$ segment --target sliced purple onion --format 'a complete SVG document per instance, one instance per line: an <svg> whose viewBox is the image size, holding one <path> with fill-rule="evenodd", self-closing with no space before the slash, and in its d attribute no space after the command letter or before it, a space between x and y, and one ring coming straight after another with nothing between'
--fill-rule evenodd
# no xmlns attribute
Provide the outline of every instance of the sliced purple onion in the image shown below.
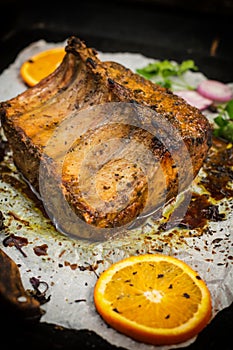
<svg viewBox="0 0 233 350"><path fill-rule="evenodd" d="M212 100L218 102L226 102L232 99L233 97L233 93L231 89L228 85L221 82L214 80L210 80L208 79L203 81L199 84L196 91L204 97Z"/></svg>

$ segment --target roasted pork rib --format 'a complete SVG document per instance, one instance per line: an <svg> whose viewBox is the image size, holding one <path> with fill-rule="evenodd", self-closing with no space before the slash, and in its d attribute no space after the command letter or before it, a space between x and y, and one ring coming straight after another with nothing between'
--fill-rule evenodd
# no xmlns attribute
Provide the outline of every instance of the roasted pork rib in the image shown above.
<svg viewBox="0 0 233 350"><path fill-rule="evenodd" d="M186 190L200 169L211 144L211 127L205 116L197 109L191 106L170 91L147 80L118 63L100 61L95 50L87 47L79 38L72 36L67 41L66 54L60 66L50 75L38 84L15 97L1 103L1 121L6 136L13 151L14 162L24 177L35 191L43 197L48 193L47 200L52 202L45 204L52 213L53 221L61 231L77 236L91 238L99 237L98 229L117 228L129 225L138 217L145 217L175 197L182 191ZM73 214L89 227L86 234L81 233Z"/></svg>

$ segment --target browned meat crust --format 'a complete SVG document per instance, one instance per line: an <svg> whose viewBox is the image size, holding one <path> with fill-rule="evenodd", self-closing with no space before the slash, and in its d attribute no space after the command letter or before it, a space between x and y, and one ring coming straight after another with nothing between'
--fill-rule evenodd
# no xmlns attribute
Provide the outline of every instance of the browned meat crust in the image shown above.
<svg viewBox="0 0 233 350"><path fill-rule="evenodd" d="M66 54L62 63L56 71L36 85L12 99L1 103L1 119L5 134L12 148L15 163L25 178L37 192L41 192L39 174L42 169L46 169L42 176L48 175L46 191L51 191L52 205L55 209L55 217L63 217L62 224L58 224L59 228L68 233L80 236L80 229L70 222L65 215L69 215L59 201L64 198L73 212L85 222L97 228L113 228L129 224L141 214L145 215L157 209L188 187L200 169L211 144L211 126L203 114L197 109L188 104L169 90L156 85L115 62L101 62L95 50L88 47L76 37L69 37L66 49ZM63 145L69 142L58 132L55 145L54 133L68 119L67 129L71 127L73 118L79 111L80 130L88 122L90 127L65 149ZM103 103L107 106L103 124L102 107ZM60 190L58 195L54 190L56 182ZM44 161L50 158L50 165ZM87 236L96 236L90 232ZM62 171L60 166L62 160Z"/></svg>

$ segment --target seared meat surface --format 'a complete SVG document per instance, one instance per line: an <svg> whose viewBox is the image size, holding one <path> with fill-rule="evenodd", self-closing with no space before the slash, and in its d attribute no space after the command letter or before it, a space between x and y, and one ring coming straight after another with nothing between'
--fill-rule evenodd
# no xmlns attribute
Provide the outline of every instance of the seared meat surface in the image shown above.
<svg viewBox="0 0 233 350"><path fill-rule="evenodd" d="M130 224L139 216L146 216L177 196L177 194L187 189L199 171L211 145L211 128L209 122L201 112L170 91L147 80L116 62L102 62L94 49L86 47L85 43L76 37L70 37L67 43L65 56L60 66L50 75L35 86L7 101L2 102L0 109L3 129L13 151L14 162L30 185L43 199L46 193L50 203L44 202L49 212L51 208L53 220L59 229L74 236L97 238L96 229L115 228ZM73 214L81 220L90 229L86 235L80 234L80 228L76 224Z"/></svg>

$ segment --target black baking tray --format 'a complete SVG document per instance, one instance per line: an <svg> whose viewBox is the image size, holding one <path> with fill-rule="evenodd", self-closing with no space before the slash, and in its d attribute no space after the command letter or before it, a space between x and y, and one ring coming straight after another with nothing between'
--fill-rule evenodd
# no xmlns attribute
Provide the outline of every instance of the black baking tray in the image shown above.
<svg viewBox="0 0 233 350"><path fill-rule="evenodd" d="M201 3L192 11L191 7L182 8L182 1L178 2L180 6L170 6L162 6L160 1L114 1L110 2L94 1L86 1L74 4L67 3L47 5L43 0L36 6L32 1L4 1L1 7L0 38L1 53L0 58L0 73L14 61L18 53L29 44L40 39L52 42L60 42L65 40L71 35L75 35L97 50L111 52L138 52L157 59L173 59L179 62L186 59L193 59L200 70L210 79L216 79L226 82L233 82L232 23L233 12L208 10L203 11ZM124 350L110 344L95 333L88 330L75 330L60 328L53 324L41 323L31 323L15 319L14 314L5 311L3 315L0 311L1 325L1 348L7 349L13 346L24 349L73 349ZM233 303L220 312L191 345L181 349L198 350L227 350L232 348L233 313Z"/></svg>

